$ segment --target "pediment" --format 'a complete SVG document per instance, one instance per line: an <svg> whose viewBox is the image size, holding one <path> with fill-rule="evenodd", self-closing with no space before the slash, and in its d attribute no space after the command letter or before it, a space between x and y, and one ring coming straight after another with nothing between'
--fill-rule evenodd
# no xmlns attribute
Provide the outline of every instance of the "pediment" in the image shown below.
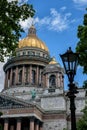
<svg viewBox="0 0 87 130"><path fill-rule="evenodd" d="M0 109L8 109L21 108L27 107L31 107L34 105L24 102L26 101L20 100L18 98L7 96L9 95L0 94Z"/></svg>

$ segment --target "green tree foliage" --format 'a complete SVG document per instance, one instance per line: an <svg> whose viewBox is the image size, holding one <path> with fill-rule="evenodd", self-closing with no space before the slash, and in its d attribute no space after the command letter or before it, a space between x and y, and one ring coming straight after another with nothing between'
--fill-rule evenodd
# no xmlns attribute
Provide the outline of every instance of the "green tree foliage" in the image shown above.
<svg viewBox="0 0 87 130"><path fill-rule="evenodd" d="M79 63L83 68L83 73L87 74L87 14L84 15L83 25L78 26L78 31L77 35L79 39L79 41L76 48L76 51L79 52Z"/></svg>
<svg viewBox="0 0 87 130"><path fill-rule="evenodd" d="M18 4L18 0L13 1L9 2L6 0L0 0L0 61L4 61L4 56L8 56L6 55L11 54L13 55L16 47L17 47L17 45L20 35L21 37L21 32L25 32L24 31L20 24L20 19L23 20L27 19L29 17L33 17L35 12L32 5L28 4L24 4L26 3L20 5Z"/></svg>
<svg viewBox="0 0 87 130"><path fill-rule="evenodd" d="M79 42L78 42L76 47L76 51L79 52L79 63L83 68L83 73L87 74L87 14L84 15L83 25L78 26L78 30L77 37L79 38ZM84 80L83 87L83 88L87 88L87 79L85 82Z"/></svg>
<svg viewBox="0 0 87 130"><path fill-rule="evenodd" d="M87 130L87 102L86 105L82 112L83 112L83 116L82 117L77 123L77 130Z"/></svg>

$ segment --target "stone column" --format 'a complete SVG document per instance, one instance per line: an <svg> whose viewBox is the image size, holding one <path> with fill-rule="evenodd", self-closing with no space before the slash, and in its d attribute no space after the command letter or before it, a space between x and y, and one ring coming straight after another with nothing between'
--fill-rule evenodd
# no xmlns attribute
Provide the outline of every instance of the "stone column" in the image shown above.
<svg viewBox="0 0 87 130"><path fill-rule="evenodd" d="M11 67L10 76L10 87L12 84L12 69Z"/></svg>
<svg viewBox="0 0 87 130"><path fill-rule="evenodd" d="M60 72L60 87L62 87L62 74Z"/></svg>
<svg viewBox="0 0 87 130"><path fill-rule="evenodd" d="M46 81L46 73L44 76L44 87L47 88Z"/></svg>
<svg viewBox="0 0 87 130"><path fill-rule="evenodd" d="M16 68L16 79L15 83L18 84L18 65Z"/></svg>
<svg viewBox="0 0 87 130"><path fill-rule="evenodd" d="M38 86L39 80L39 67L37 65L36 72L36 83Z"/></svg>
<svg viewBox="0 0 87 130"><path fill-rule="evenodd" d="M27 76L27 81L29 84L29 65L27 68L28 73L27 74L28 78Z"/></svg>
<svg viewBox="0 0 87 130"><path fill-rule="evenodd" d="M8 130L9 123L8 119L5 119L4 122L4 130Z"/></svg>
<svg viewBox="0 0 87 130"><path fill-rule="evenodd" d="M29 68L30 67L26 66L25 71L25 83L29 83Z"/></svg>
<svg viewBox="0 0 87 130"><path fill-rule="evenodd" d="M21 118L17 119L17 125L16 130L21 130L21 119L19 119Z"/></svg>
<svg viewBox="0 0 87 130"><path fill-rule="evenodd" d="M7 87L7 72L5 72L5 76L4 85L4 89L8 88Z"/></svg>
<svg viewBox="0 0 87 130"><path fill-rule="evenodd" d="M41 68L39 71L39 84L41 84Z"/></svg>
<svg viewBox="0 0 87 130"><path fill-rule="evenodd" d="M57 86L60 87L59 78L59 71L57 74Z"/></svg>
<svg viewBox="0 0 87 130"><path fill-rule="evenodd" d="M12 124L10 127L10 130L14 130L14 126Z"/></svg>
<svg viewBox="0 0 87 130"><path fill-rule="evenodd" d="M40 124L39 130L43 130L43 123L41 121Z"/></svg>
<svg viewBox="0 0 87 130"><path fill-rule="evenodd" d="M9 79L8 78L9 70L7 70L6 79L6 84L5 88L8 88L8 81Z"/></svg>
<svg viewBox="0 0 87 130"><path fill-rule="evenodd" d="M30 64L29 75L29 82L32 83L32 66Z"/></svg>
<svg viewBox="0 0 87 130"><path fill-rule="evenodd" d="M39 120L36 121L35 130L39 130Z"/></svg>
<svg viewBox="0 0 87 130"><path fill-rule="evenodd" d="M60 73L58 73L58 87L62 86L61 85L60 80Z"/></svg>
<svg viewBox="0 0 87 130"><path fill-rule="evenodd" d="M45 77L46 75L45 81L46 79L46 87L48 87L47 81L47 77L48 77L46 73Z"/></svg>
<svg viewBox="0 0 87 130"><path fill-rule="evenodd" d="M64 87L64 77L62 73L62 82L61 80L62 84L62 87Z"/></svg>
<svg viewBox="0 0 87 130"><path fill-rule="evenodd" d="M42 86L45 88L46 87L45 82L45 76L43 74L42 79Z"/></svg>
<svg viewBox="0 0 87 130"><path fill-rule="evenodd" d="M34 130L34 117L31 117L30 120L30 124L29 127L30 125L30 130Z"/></svg>
<svg viewBox="0 0 87 130"><path fill-rule="evenodd" d="M58 73L56 73L56 87L58 87Z"/></svg>
<svg viewBox="0 0 87 130"><path fill-rule="evenodd" d="M23 72L22 75L22 84L26 83L25 82L25 66L23 66L22 71Z"/></svg>
<svg viewBox="0 0 87 130"><path fill-rule="evenodd" d="M46 76L46 87L49 88L49 78L47 73Z"/></svg>

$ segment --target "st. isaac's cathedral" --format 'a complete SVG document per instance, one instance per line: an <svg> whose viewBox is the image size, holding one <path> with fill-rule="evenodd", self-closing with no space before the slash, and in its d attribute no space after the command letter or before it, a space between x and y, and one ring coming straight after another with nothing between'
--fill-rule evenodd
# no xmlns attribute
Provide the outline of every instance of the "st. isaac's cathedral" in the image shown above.
<svg viewBox="0 0 87 130"><path fill-rule="evenodd" d="M70 118L69 100L66 96L66 91L64 91L64 70L54 57L50 57L50 54L48 49L45 43L38 38L36 34L36 30L34 26L32 25L29 29L27 37L19 41L18 46L16 50L16 54L14 57L10 57L3 67L5 74L4 88L0 94L0 113L3 113L0 117L0 125L2 125L3 130L62 130L66 128L70 130L70 123L71 125ZM75 99L76 107L76 119L78 119L82 116L82 112L81 111L84 107L86 98L87 98L85 90L79 88L79 92L76 96L76 101Z"/></svg>

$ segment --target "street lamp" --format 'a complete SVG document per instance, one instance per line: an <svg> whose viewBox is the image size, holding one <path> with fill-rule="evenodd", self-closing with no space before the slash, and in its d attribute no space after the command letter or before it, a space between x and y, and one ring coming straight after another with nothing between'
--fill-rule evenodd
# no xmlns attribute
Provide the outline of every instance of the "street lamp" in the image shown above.
<svg viewBox="0 0 87 130"><path fill-rule="evenodd" d="M75 94L78 93L77 88L73 82L74 80L74 76L76 75L76 71L78 62L78 57L79 57L78 53L73 53L73 51L72 51L70 46L68 51L67 49L67 52L61 55L60 56L63 62L64 67L65 71L66 75L67 74L69 82L68 87L69 85L69 90L67 94L68 98L70 99L70 103L71 117L71 130L76 130L76 123L75 108L76 110L75 105L75 96L76 98Z"/></svg>

